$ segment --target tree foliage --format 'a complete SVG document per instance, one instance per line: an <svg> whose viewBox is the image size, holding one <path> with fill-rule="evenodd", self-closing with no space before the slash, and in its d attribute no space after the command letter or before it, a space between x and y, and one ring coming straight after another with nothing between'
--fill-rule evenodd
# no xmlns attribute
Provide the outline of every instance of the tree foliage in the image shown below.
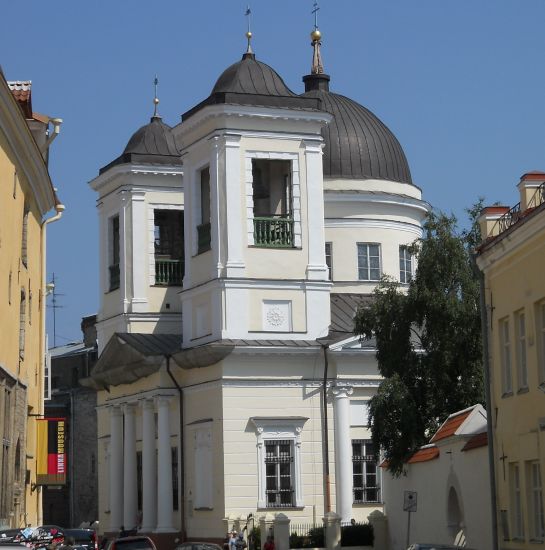
<svg viewBox="0 0 545 550"><path fill-rule="evenodd" d="M396 475L402 473L404 463L421 445L425 444L449 414L483 401L481 334L479 306L479 284L471 265L471 251L479 239L478 228L475 219L480 208L478 204L468 210L473 222L471 229L465 232L458 232L456 219L443 214L430 213L425 221L422 238L409 248L417 261L417 271L406 292L397 282L384 278L374 292L374 300L356 313L355 332L365 339L376 338L378 366L384 380L370 403L369 415L374 446L383 449L389 470Z"/></svg>

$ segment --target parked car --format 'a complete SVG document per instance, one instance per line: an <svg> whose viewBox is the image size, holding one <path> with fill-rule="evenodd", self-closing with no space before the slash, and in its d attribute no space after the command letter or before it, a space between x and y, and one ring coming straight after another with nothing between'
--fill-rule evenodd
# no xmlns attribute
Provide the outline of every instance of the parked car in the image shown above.
<svg viewBox="0 0 545 550"><path fill-rule="evenodd" d="M85 547L86 550L98 550L98 538L95 530L87 528L76 528L72 529L64 529L65 541L66 542L71 539L73 539L72 546L80 546Z"/></svg>
<svg viewBox="0 0 545 550"><path fill-rule="evenodd" d="M143 536L129 536L125 537L119 537L111 540L106 547L106 550L156 550L155 544L153 542L149 537Z"/></svg>
<svg viewBox="0 0 545 550"><path fill-rule="evenodd" d="M460 550L461 546L447 545L442 544L422 543L414 543L409 546L406 550ZM463 550L476 550L467 547L463 547Z"/></svg>
<svg viewBox="0 0 545 550"><path fill-rule="evenodd" d="M10 529L0 530L0 542L3 543L3 548L5 548L5 544L12 542L20 537L22 529Z"/></svg>
<svg viewBox="0 0 545 550"><path fill-rule="evenodd" d="M174 550L224 550L218 545L213 543L203 542L188 542L177 545Z"/></svg>

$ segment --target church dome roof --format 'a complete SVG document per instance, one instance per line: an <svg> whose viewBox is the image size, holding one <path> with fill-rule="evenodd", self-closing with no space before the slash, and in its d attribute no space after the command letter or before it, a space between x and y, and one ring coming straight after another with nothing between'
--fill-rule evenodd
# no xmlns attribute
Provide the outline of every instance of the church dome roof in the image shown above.
<svg viewBox="0 0 545 550"><path fill-rule="evenodd" d="M317 111L319 108L317 99L303 97L291 91L277 72L270 66L257 60L253 53L248 52L243 55L241 60L231 65L221 73L215 84L209 97L182 115L183 122L206 106L216 104L224 104L258 106L280 108L312 110Z"/></svg>
<svg viewBox="0 0 545 550"><path fill-rule="evenodd" d="M320 99L321 109L333 115L333 120L321 130L325 143L323 158L323 172L325 177L333 178L372 179L382 179L412 184L409 166L401 145L394 135L383 122L370 111L350 98L329 91L329 76L322 74L304 76L306 91L302 96Z"/></svg>
<svg viewBox="0 0 545 550"><path fill-rule="evenodd" d="M297 95L288 88L281 77L273 68L266 64L255 59L255 55L249 53L245 53L241 60L233 64L223 71L217 80L212 90L211 94L221 93L256 94L270 96L297 97Z"/></svg>
<svg viewBox="0 0 545 550"><path fill-rule="evenodd" d="M143 126L136 131L129 140L122 154L117 158L106 166L101 169L99 173L103 173L115 165L129 163L158 164L181 165L182 161L174 140L171 127L163 122L159 115L154 115L148 124Z"/></svg>

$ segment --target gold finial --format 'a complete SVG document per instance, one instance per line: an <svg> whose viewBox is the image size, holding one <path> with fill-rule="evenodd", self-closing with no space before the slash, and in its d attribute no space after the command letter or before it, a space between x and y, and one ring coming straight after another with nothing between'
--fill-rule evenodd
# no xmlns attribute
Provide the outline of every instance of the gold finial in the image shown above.
<svg viewBox="0 0 545 550"><path fill-rule="evenodd" d="M154 97L153 101L154 105L154 111L153 118L158 118L159 116L157 111L158 103L159 105L159 100L157 96L158 79L157 75L155 75L154 84Z"/></svg>
<svg viewBox="0 0 545 550"><path fill-rule="evenodd" d="M314 28L310 35L312 42L311 44L314 50L311 71L312 74L323 74L324 72L320 49L322 35L318 28L318 22L317 15L320 8L319 8L317 0L315 0L313 5L313 9L311 13L315 14L314 15Z"/></svg>
<svg viewBox="0 0 545 550"><path fill-rule="evenodd" d="M251 45L252 34L251 29L251 10L249 4L245 12L245 16L247 17L247 31L245 35L247 39L247 47L246 54L253 54L252 48Z"/></svg>

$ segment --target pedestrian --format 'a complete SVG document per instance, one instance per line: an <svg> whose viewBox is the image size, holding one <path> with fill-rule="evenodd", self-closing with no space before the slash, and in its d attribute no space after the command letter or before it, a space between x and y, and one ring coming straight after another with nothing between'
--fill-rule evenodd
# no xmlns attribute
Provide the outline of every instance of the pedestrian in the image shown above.
<svg viewBox="0 0 545 550"><path fill-rule="evenodd" d="M264 550L275 550L275 546L273 537L272 536L268 536L264 545Z"/></svg>
<svg viewBox="0 0 545 550"><path fill-rule="evenodd" d="M236 531L232 530L229 534L228 546L228 550L236 550Z"/></svg>
<svg viewBox="0 0 545 550"><path fill-rule="evenodd" d="M243 537L243 532L240 532L236 540L235 545L236 550L244 550L247 546L247 544Z"/></svg>

